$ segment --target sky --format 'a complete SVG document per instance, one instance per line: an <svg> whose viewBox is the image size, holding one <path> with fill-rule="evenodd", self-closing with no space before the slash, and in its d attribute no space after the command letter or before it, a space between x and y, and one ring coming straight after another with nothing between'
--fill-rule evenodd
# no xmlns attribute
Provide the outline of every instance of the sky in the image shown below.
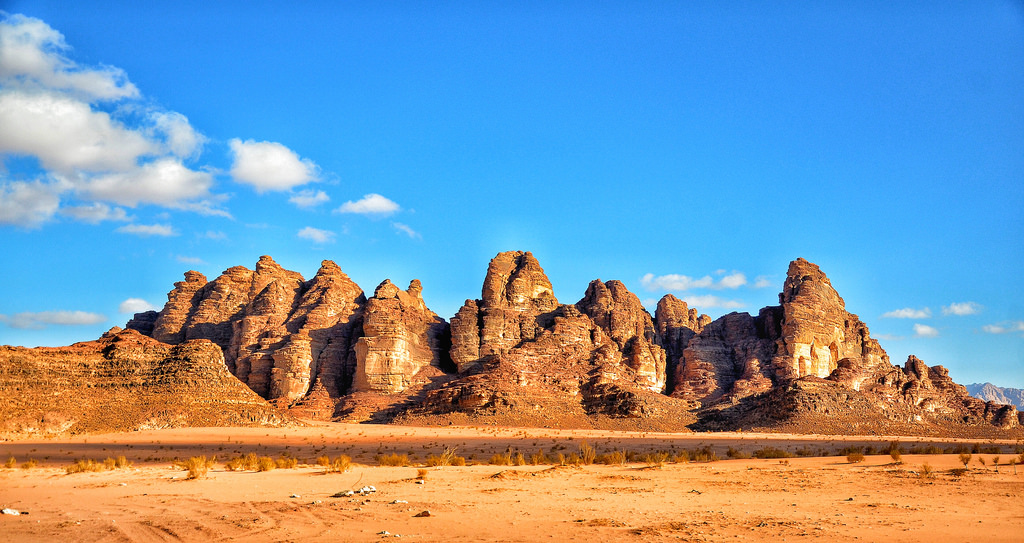
<svg viewBox="0 0 1024 543"><path fill-rule="evenodd" d="M1018 1L936 2L374 2L65 2L5 0L0 7L0 345L61 345L95 338L136 311L163 307L168 290L191 268L213 279L231 265L253 266L264 253L310 279L325 258L335 261L369 294L387 277L401 286L420 278L426 305L448 320L466 299L478 298L489 259L502 250L532 250L549 276L561 303L576 303L592 279L621 280L653 311L658 298L671 292L712 317L777 304L789 261L801 257L818 264L898 365L911 354L948 368L954 380L1024 388L1024 4Z"/></svg>

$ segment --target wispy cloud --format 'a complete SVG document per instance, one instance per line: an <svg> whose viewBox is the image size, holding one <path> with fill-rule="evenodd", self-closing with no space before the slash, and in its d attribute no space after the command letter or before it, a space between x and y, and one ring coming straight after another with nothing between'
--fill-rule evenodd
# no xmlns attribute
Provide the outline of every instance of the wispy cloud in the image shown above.
<svg viewBox="0 0 1024 543"><path fill-rule="evenodd" d="M774 284L772 280L766 276L757 276L753 284L753 288L757 288L757 289L770 287Z"/></svg>
<svg viewBox="0 0 1024 543"><path fill-rule="evenodd" d="M206 264L201 258L181 255L177 255L175 258L176 261L187 264L195 265Z"/></svg>
<svg viewBox="0 0 1024 543"><path fill-rule="evenodd" d="M915 323L913 326L915 337L930 338L937 337L940 335L939 330L933 327L919 323Z"/></svg>
<svg viewBox="0 0 1024 543"><path fill-rule="evenodd" d="M680 298L691 307L704 309L709 308L738 309L746 306L742 301L724 299L714 295L691 295Z"/></svg>
<svg viewBox="0 0 1024 543"><path fill-rule="evenodd" d="M107 320L105 316L100 314L81 311L58 310L56 311L30 312L18 313L10 316L6 315L0 315L0 322L14 328L23 329L42 329L49 325L71 326L82 325L92 325L101 323Z"/></svg>
<svg viewBox="0 0 1024 543"><path fill-rule="evenodd" d="M980 313L983 308L981 305L974 302L968 301L969 302L954 303L943 307L942 310L943 315L967 316Z"/></svg>
<svg viewBox="0 0 1024 543"><path fill-rule="evenodd" d="M734 272L716 281L709 275L699 278L694 278L686 275L672 274L657 276L651 273L645 274L640 280L642 286L649 291L655 291L662 290L679 292L696 289L735 289L747 283L744 273Z"/></svg>
<svg viewBox="0 0 1024 543"><path fill-rule="evenodd" d="M379 194L372 193L366 195L361 199L357 201L347 201L334 211L341 213L347 213L369 215L374 216L385 216L393 214L401 209L397 203Z"/></svg>
<svg viewBox="0 0 1024 543"><path fill-rule="evenodd" d="M1024 332L1024 321L1008 321L1002 323L985 325L981 328L984 332L992 334L1002 334L1016 332Z"/></svg>
<svg viewBox="0 0 1024 543"><path fill-rule="evenodd" d="M926 307L921 309L907 308L899 309L886 312L880 317L885 318L917 319L926 319L931 317L932 315L931 309Z"/></svg>
<svg viewBox="0 0 1024 543"><path fill-rule="evenodd" d="M395 228L397 232L405 234L411 238L417 239L421 239L422 237L420 234L407 225L403 223L397 222L393 222L392 225Z"/></svg>
<svg viewBox="0 0 1024 543"><path fill-rule="evenodd" d="M126 221L131 219L123 208L117 207L112 207L104 203L98 202L77 206L72 206L64 207L61 211L62 214L70 216L80 221L92 224L97 224L104 221Z"/></svg>
<svg viewBox="0 0 1024 543"><path fill-rule="evenodd" d="M329 201L329 197L324 191L320 190L307 189L299 192L289 198L289 201L298 207L303 208L310 208Z"/></svg>
<svg viewBox="0 0 1024 543"><path fill-rule="evenodd" d="M320 244L333 243L335 239L335 233L330 231L310 227L306 227L297 232L297 237L313 241L315 243Z"/></svg>
<svg viewBox="0 0 1024 543"><path fill-rule="evenodd" d="M157 310L156 307L145 300L140 298L128 298L119 304L118 312L122 314L131 314L143 312L151 310Z"/></svg>
<svg viewBox="0 0 1024 543"><path fill-rule="evenodd" d="M280 143L264 141L242 140L236 138L229 141L229 145L234 157L234 161L229 174L238 182L250 185L259 192L287 190L317 180L319 169L311 160L301 158L292 150Z"/></svg>
<svg viewBox="0 0 1024 543"><path fill-rule="evenodd" d="M165 224L142 225L138 224L129 224L120 227L115 230L116 232L130 234L145 237L153 236L166 237L178 235L171 225Z"/></svg>
<svg viewBox="0 0 1024 543"><path fill-rule="evenodd" d="M221 231L215 231L209 230L202 234L201 237L212 240L219 241L223 241L228 238L227 234Z"/></svg>

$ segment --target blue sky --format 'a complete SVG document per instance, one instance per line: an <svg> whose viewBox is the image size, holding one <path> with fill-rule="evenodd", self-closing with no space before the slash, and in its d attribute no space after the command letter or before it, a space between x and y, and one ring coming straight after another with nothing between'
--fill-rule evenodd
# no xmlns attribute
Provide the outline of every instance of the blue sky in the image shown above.
<svg viewBox="0 0 1024 543"><path fill-rule="evenodd" d="M386 277L400 284L421 278L427 304L445 319L479 291L489 258L501 250L531 250L548 272L561 302L575 303L593 278L621 280L650 305L670 291L714 317L776 303L789 261L801 256L818 264L898 365L910 354L949 368L955 380L1024 387L1024 85L1024 7L1018 2L732 3L481 3L381 2L369 7L339 3L179 2L53 2L5 1L0 60L0 243L4 253L0 300L0 343L35 346L90 340L147 305L159 308L184 271L195 268L212 279L232 264L252 267L263 253L310 278L322 259L333 259L368 293Z"/></svg>

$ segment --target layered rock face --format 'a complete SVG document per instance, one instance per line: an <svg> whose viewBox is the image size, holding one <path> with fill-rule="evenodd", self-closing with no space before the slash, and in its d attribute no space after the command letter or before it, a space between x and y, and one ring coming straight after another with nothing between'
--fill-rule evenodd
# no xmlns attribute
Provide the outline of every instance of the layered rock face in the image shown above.
<svg viewBox="0 0 1024 543"><path fill-rule="evenodd" d="M190 339L208 339L222 348L228 370L261 396L287 403L305 396L318 378L331 397L337 397L348 392L355 374L355 356L352 348L361 331L365 299L361 289L332 261L324 261L314 277L307 282L297 273L284 269L268 256L262 256L253 271L241 266L231 267L211 283L197 272L186 272L184 281L176 283L153 326L153 338L173 345Z"/></svg>
<svg viewBox="0 0 1024 543"><path fill-rule="evenodd" d="M53 434L125 431L184 426L253 426L280 425L290 420L227 372L221 349L208 341L194 340L171 346L142 335L136 331L115 328L96 341L79 343L68 347L40 348L0 347L0 389L8 392L0 396L0 409L5 415L0 431L15 434Z"/></svg>
<svg viewBox="0 0 1024 543"><path fill-rule="evenodd" d="M373 297L366 302L363 336L355 343L356 377L352 387L353 392L374 392L388 394L399 393L409 388L419 373L426 368L433 367L440 371L443 359L447 358L447 346L445 342L447 327L445 321L427 308L422 297L422 286L418 280L413 280L406 291L402 291L387 279L377 287Z"/></svg>

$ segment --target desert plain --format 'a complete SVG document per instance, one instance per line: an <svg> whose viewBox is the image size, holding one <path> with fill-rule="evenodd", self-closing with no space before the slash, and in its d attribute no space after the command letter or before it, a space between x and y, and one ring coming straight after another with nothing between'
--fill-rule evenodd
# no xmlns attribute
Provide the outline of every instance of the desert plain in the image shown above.
<svg viewBox="0 0 1024 543"><path fill-rule="evenodd" d="M936 438L725 433L665 433L477 427L426 427L312 422L308 426L276 428L186 428L0 442L0 456L15 459L12 467L0 469L0 506L23 514L0 516L0 533L5 541L448 541L783 541L1020 541L1024 532L1024 469L1016 465L1022 444L1013 440L970 441ZM298 459L297 467L264 471L226 469L228 460L247 454ZM131 467L69 474L66 469L80 459L102 460L124 456ZM628 452L629 462L609 464L573 464L574 456L589 446L599 455ZM218 459L205 475L192 480L175 462L201 455ZM544 465L491 465L493 455L517 456L546 458ZM348 471L329 474L316 458L350 456ZM428 466L428 459L449 450L466 459L466 465ZM380 466L379 456L406 455L408 466ZM965 471L958 454L938 451L975 450ZM765 450L786 451L786 458L746 457ZM862 461L851 462L844 452L861 447L867 453ZM895 440L903 452L898 463L886 450ZM371 486L376 492L332 497ZM707 462L701 451L719 457Z"/></svg>

